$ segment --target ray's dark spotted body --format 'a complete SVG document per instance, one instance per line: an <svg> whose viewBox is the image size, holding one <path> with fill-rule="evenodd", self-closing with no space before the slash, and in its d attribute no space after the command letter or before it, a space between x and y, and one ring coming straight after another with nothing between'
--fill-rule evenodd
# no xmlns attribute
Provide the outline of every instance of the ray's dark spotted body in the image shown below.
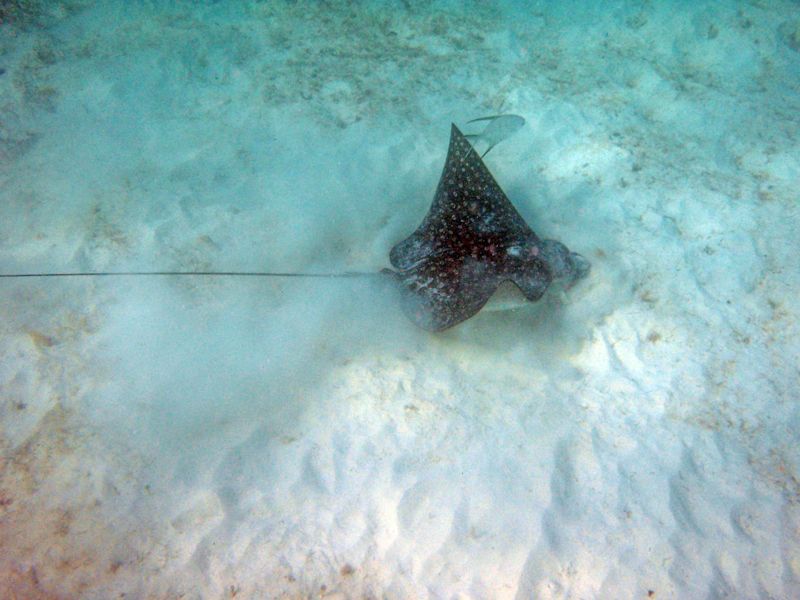
<svg viewBox="0 0 800 600"><path fill-rule="evenodd" d="M398 271L384 270L402 286L405 312L420 327L433 331L441 331L468 319L479 311L503 281L512 281L530 301L539 300L553 280L562 279L569 285L589 272L589 263L556 240L541 240L530 228L508 199L466 137L453 124L447 159L429 212L417 230L391 250L390 262Z"/></svg>

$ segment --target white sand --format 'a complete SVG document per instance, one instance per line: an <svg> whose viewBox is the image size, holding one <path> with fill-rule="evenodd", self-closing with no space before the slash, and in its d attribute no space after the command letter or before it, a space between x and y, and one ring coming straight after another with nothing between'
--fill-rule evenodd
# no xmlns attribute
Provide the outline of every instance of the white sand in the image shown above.
<svg viewBox="0 0 800 600"><path fill-rule="evenodd" d="M357 10L308 2L180 3L172 9L115 1L49 3L37 26L0 25L0 271L163 269L376 270L387 265L389 248L415 228L428 209L446 151L449 123L500 112L521 114L529 124L489 154L486 164L539 235L560 239L594 263L590 277L570 292L518 310L485 313L442 335L418 331L403 317L393 293L367 280L0 280L0 598L800 598L800 343L798 182L800 178L800 19L797 2L629 3L509 3L501 8L453 9L458 3L385 2Z"/></svg>

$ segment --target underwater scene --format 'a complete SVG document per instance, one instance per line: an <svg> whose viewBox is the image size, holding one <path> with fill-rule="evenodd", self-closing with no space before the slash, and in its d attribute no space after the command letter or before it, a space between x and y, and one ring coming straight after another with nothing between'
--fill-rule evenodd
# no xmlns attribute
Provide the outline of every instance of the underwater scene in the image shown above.
<svg viewBox="0 0 800 600"><path fill-rule="evenodd" d="M423 1L199 0L0 0L0 599L723 599L800 599L800 3L796 0Z"/></svg>

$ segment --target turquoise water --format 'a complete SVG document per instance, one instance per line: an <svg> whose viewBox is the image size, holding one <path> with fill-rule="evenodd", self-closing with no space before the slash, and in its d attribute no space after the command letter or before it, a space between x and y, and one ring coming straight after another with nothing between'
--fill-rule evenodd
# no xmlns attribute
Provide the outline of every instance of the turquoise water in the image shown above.
<svg viewBox="0 0 800 600"><path fill-rule="evenodd" d="M790 1L750 2L102 2L0 2L0 273L71 271L209 271L376 272L389 265L389 250L419 225L431 203L446 155L451 122L468 132L475 117L518 114L526 124L486 155L485 163L524 219L540 237L559 239L592 262L591 274L569 290L551 289L539 302L502 304L438 335L418 329L404 317L396 291L374 279L105 278L0 280L0 596L28 598L688 598L794 598L800 596L798 251L800 4Z"/></svg>

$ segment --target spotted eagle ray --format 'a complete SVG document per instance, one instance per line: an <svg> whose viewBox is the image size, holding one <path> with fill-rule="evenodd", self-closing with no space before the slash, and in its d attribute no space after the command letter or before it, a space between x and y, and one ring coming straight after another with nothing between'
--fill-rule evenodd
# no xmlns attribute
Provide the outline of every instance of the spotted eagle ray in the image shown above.
<svg viewBox="0 0 800 600"><path fill-rule="evenodd" d="M383 269L399 283L403 291L403 307L408 317L420 327L433 331L445 330L475 315L504 281L512 281L529 301L537 301L554 280L562 280L568 286L588 274L589 262L556 240L540 240L511 203L466 137L453 123L447 157L429 212L415 232L392 248L389 261L397 271Z"/></svg>
<svg viewBox="0 0 800 600"><path fill-rule="evenodd" d="M467 138L452 124L450 142L445 164L429 212L415 232L391 248L390 263L397 270L383 269L379 275L387 275L400 287L404 312L417 326L430 331L443 331L468 319L480 311L501 284L510 280L529 302L539 300L552 282L561 281L567 288L589 273L589 262L557 240L539 239L513 206ZM320 277L327 278L375 276L375 272L318 273L212 271L110 271L106 272L69 272L0 274L0 278L49 277L169 276Z"/></svg>

